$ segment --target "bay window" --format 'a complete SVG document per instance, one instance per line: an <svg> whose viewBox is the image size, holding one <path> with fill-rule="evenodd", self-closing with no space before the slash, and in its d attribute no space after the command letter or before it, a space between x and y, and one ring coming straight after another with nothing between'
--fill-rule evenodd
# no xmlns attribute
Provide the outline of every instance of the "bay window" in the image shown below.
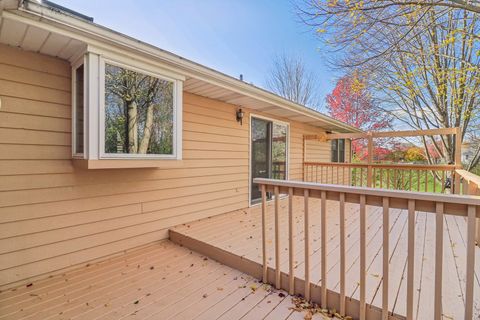
<svg viewBox="0 0 480 320"><path fill-rule="evenodd" d="M163 159L177 160L181 159L181 134L182 84L183 78L154 66L136 62L118 60L89 52L72 69L73 107L72 151L74 158L81 158L87 160L148 160Z"/></svg>

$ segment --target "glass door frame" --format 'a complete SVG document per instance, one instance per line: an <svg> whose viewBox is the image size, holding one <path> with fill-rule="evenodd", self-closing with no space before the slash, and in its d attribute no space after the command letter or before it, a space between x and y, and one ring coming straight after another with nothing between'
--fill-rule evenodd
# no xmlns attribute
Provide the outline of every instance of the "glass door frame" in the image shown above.
<svg viewBox="0 0 480 320"><path fill-rule="evenodd" d="M262 202L252 200L252 187L253 179L252 156L252 124L253 118L255 118L267 121L272 122L272 124L277 124L281 125L286 126L286 160L285 169L286 171L285 176L285 180L288 180L290 177L289 166L290 168L290 123L261 115L253 113L249 113L249 155L248 159L249 165L249 173L248 196L249 206L259 205Z"/></svg>

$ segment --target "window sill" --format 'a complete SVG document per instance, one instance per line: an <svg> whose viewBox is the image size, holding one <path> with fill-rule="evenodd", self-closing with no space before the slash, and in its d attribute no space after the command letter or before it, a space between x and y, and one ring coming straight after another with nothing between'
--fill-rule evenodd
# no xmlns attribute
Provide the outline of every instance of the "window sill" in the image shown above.
<svg viewBox="0 0 480 320"><path fill-rule="evenodd" d="M183 166L183 161L179 160L173 160L157 159L153 160L143 159L109 159L95 160L73 159L73 163L75 167L85 169L123 169L146 168L177 168Z"/></svg>

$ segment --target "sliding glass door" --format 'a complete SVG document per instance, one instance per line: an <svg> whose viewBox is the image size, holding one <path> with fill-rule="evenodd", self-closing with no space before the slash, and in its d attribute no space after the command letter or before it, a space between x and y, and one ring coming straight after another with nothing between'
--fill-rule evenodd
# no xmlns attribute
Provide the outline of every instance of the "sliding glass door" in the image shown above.
<svg viewBox="0 0 480 320"><path fill-rule="evenodd" d="M261 194L257 185L253 183L253 178L260 178L286 179L287 175L287 142L288 126L284 124L278 123L260 118L252 117L251 122L251 176L252 180L251 185L251 200L253 204L261 199Z"/></svg>

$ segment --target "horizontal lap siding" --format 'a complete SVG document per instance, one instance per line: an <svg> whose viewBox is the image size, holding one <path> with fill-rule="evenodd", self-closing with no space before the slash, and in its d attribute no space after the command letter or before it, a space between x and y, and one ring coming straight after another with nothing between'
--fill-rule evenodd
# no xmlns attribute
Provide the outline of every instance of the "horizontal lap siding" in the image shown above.
<svg viewBox="0 0 480 320"><path fill-rule="evenodd" d="M331 141L306 140L306 162L331 162ZM333 167L333 173L331 168L329 168L327 173L325 167L321 173L319 168L313 170L313 172L309 172L309 175L306 180L309 181L313 181L317 180L318 182L340 184L347 184L349 181L349 169L345 169L345 176L343 168L338 168L338 176L337 173L337 167ZM347 139L345 142L345 161L350 163L350 143ZM322 182L320 179L323 177Z"/></svg>
<svg viewBox="0 0 480 320"><path fill-rule="evenodd" d="M71 147L70 66L66 62L41 55L0 46L0 97L2 104L0 111L0 286L10 286L40 276L167 237L167 229L172 226L242 208L248 206L249 182L249 125L247 120L242 126L235 121L235 106L186 93L184 97L183 150L183 167L171 169L147 169L87 170L74 167L71 160ZM290 178L302 179L303 134L314 134L319 130L296 123L291 123L290 142Z"/></svg>

